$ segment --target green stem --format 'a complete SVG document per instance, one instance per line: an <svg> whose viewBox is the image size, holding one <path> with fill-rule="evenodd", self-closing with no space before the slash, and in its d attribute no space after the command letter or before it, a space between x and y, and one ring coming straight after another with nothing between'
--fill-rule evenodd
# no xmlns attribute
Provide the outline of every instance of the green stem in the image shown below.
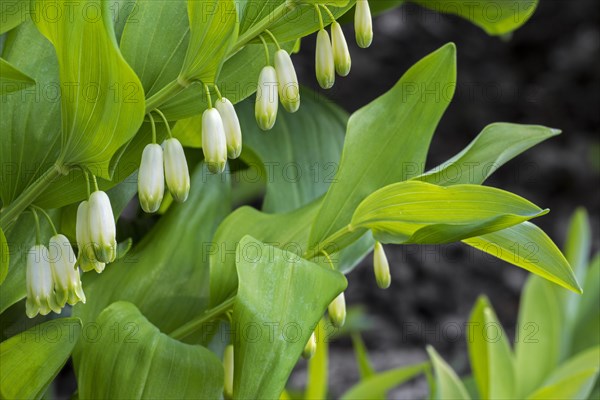
<svg viewBox="0 0 600 400"><path fill-rule="evenodd" d="M33 215L35 221L36 231L36 245L42 244L41 243L40 224L39 218L35 209L31 208L31 211Z"/></svg>
<svg viewBox="0 0 600 400"><path fill-rule="evenodd" d="M235 296L234 296L215 307L206 311L201 315L178 328L168 335L177 340L180 340L190 335L200 328L205 323L211 321L231 309L235 301Z"/></svg>
<svg viewBox="0 0 600 400"><path fill-rule="evenodd" d="M324 25L322 15L319 7L316 3L314 6L314 7L317 13L319 21L320 26L320 30L322 30L324 29Z"/></svg>
<svg viewBox="0 0 600 400"><path fill-rule="evenodd" d="M7 231L8 226L14 222L24 210L32 204L39 196L55 179L64 174L66 175L69 171L64 167L55 164L42 175L31 185L24 190L16 199L0 212L0 225L4 231Z"/></svg>
<svg viewBox="0 0 600 400"><path fill-rule="evenodd" d="M166 126L168 136L171 138L173 137L172 134L169 123L166 117L159 109L155 109L154 111L159 114L161 118Z"/></svg>
<svg viewBox="0 0 600 400"><path fill-rule="evenodd" d="M92 174L92 179L95 191L99 191L99 187L98 185L96 176Z"/></svg>
<svg viewBox="0 0 600 400"><path fill-rule="evenodd" d="M331 20L331 22L333 22L335 21L335 17L334 16L327 6L323 4L320 5L325 9L325 10L329 16Z"/></svg>
<svg viewBox="0 0 600 400"><path fill-rule="evenodd" d="M222 98L221 92L220 91L217 86L218 85L214 85L213 87L217 94L219 100L223 99Z"/></svg>
<svg viewBox="0 0 600 400"><path fill-rule="evenodd" d="M33 205L30 207L34 210L39 210L45 217L51 227L52 230L55 236L58 235L57 229L56 228L50 216L49 215L45 210L40 207Z"/></svg>
<svg viewBox="0 0 600 400"><path fill-rule="evenodd" d="M337 241L347 234L352 232L355 229L350 225L346 225L346 226L337 231L328 237L324 240L320 242L302 257L309 260L324 252L325 246L329 244ZM330 255L326 254L328 260Z"/></svg>
<svg viewBox="0 0 600 400"><path fill-rule="evenodd" d="M208 109L211 109L212 107L212 100L210 92L210 90L207 84L204 84L204 86L205 94L207 99Z"/></svg>
<svg viewBox="0 0 600 400"><path fill-rule="evenodd" d="M149 117L151 123L152 139L152 143L155 144L157 139L156 128L154 118L153 118L151 113L148 113L148 117Z"/></svg>
<svg viewBox="0 0 600 400"><path fill-rule="evenodd" d="M181 84L178 80L174 80L153 95L146 99L146 108L145 112L147 114L154 110L158 107L162 105L185 89L185 86Z"/></svg>
<svg viewBox="0 0 600 400"><path fill-rule="evenodd" d="M282 49L281 48L276 38L270 30L266 29L265 28L265 33L267 33L270 37L277 47L278 50Z"/></svg>
<svg viewBox="0 0 600 400"><path fill-rule="evenodd" d="M261 35L259 35L259 39L260 39L264 47L266 62L267 65L270 65L270 60L269 49L267 44L263 36Z"/></svg>
<svg viewBox="0 0 600 400"><path fill-rule="evenodd" d="M90 195L91 195L90 182L87 170L82 166L78 166L80 170L81 170L86 182L87 195L87 199L89 199Z"/></svg>

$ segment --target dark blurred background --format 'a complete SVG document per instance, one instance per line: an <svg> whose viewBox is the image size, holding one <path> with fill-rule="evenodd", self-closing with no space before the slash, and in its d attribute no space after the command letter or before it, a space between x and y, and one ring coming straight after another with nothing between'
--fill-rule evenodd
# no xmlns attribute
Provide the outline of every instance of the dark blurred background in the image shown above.
<svg viewBox="0 0 600 400"><path fill-rule="evenodd" d="M374 41L369 49L359 49L355 44L352 23L344 26L352 57L352 71L347 78L338 78L333 89L321 92L314 76L314 36L303 39L301 52L293 59L301 81L352 112L389 90L410 66L424 56L450 40L458 47L458 81L457 94L442 120L432 144L428 166L433 167L461 150L488 124L497 121L544 125L561 129L563 134L537 146L510 162L494 174L487 184L512 191L552 211L536 221L559 245L563 244L570 215L577 206L585 206L590 213L594 238L594 251L598 250L600 183L599 101L600 97L600 3L596 0L541 0L533 18L509 38L488 37L481 29L458 17L436 14L410 4L376 17L374 23ZM514 334L520 291L527 276L525 271L461 245L443 246L387 246L386 250L392 270L392 286L387 290L377 289L370 256L350 276L346 299L349 306L363 305L372 325L363 335L375 369L382 370L426 359L425 344L432 344L458 372L468 373L468 363L464 335L465 322L478 295L487 294L509 336ZM359 380L349 338L331 344L330 375L331 397L337 397ZM419 380L391 393L392 398L424 398L427 392L425 380ZM305 364L301 364L292 377L291 386L302 387L306 376Z"/></svg>

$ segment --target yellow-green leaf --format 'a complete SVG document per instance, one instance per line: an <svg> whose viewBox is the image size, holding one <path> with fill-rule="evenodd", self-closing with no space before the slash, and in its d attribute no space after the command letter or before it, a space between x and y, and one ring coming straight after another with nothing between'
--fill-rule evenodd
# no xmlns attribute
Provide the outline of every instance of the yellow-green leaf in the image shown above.
<svg viewBox="0 0 600 400"><path fill-rule="evenodd" d="M470 397L465 387L455 372L443 359L432 346L428 346L427 351L432 362L435 378L436 388L435 399L469 400Z"/></svg>
<svg viewBox="0 0 600 400"><path fill-rule="evenodd" d="M35 84L35 80L21 71L4 59L0 57L0 95L21 90L27 87Z"/></svg>

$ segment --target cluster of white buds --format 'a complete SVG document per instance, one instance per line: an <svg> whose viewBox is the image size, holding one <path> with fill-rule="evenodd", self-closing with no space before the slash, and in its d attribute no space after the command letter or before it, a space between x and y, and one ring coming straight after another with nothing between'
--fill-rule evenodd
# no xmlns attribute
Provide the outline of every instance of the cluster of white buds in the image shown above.
<svg viewBox="0 0 600 400"><path fill-rule="evenodd" d="M389 265L387 258L382 245L380 242L376 242L374 249L374 256L373 260L374 272L376 279L377 284L380 288L385 289L389 287L391 283L391 277Z"/></svg>
<svg viewBox="0 0 600 400"><path fill-rule="evenodd" d="M164 142L162 147L155 143L148 144L145 148L143 152L138 175L138 193L141 206L144 211L150 213L154 213L159 209L163 199L165 180L170 193L175 201L184 202L188 197L190 186L190 180L188 167L183 148L178 139L174 138L169 138Z"/></svg>
<svg viewBox="0 0 600 400"><path fill-rule="evenodd" d="M240 156L242 148L242 135L239 120L233 105L228 99L221 97L216 101L214 109L211 104L204 112L202 116L202 147L206 163L210 172L215 173L220 173L224 171L227 162L227 158L234 159Z"/></svg>
<svg viewBox="0 0 600 400"><path fill-rule="evenodd" d="M334 85L336 72L340 76L344 77L349 74L351 67L351 58L347 43L341 26L337 21L333 21L331 25L331 39L325 29L321 28L317 35L315 59L315 70L318 83L324 89L329 89ZM366 0L359 0L359 2L365 3L368 11L368 4ZM357 2L357 15L359 15L359 7ZM364 19L363 15L360 19Z"/></svg>

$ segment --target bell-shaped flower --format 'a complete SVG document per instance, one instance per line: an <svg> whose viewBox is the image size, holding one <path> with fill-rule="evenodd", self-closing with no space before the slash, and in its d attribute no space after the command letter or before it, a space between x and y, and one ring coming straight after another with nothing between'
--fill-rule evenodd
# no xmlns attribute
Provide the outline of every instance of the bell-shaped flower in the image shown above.
<svg viewBox="0 0 600 400"><path fill-rule="evenodd" d="M202 146L206 163L210 172L215 173L220 173L224 171L227 159L227 147L224 127L222 119L217 109L210 108L204 111L202 118Z"/></svg>
<svg viewBox="0 0 600 400"><path fill-rule="evenodd" d="M345 299L343 291L332 301L328 307L328 311L329 317L331 321L334 326L339 328L343 326L345 322L346 314L346 306Z"/></svg>
<svg viewBox="0 0 600 400"><path fill-rule="evenodd" d="M369 47L373 39L372 20L371 13L368 0L357 0L355 8L355 17L354 21L355 27L356 41L359 47L364 48Z"/></svg>
<svg viewBox="0 0 600 400"><path fill-rule="evenodd" d="M95 253L97 260L106 263L113 262L116 258L116 249L117 249L115 220L113 214L109 197L104 191L94 191L89 198L89 209L88 216L90 233L90 237Z"/></svg>
<svg viewBox="0 0 600 400"><path fill-rule="evenodd" d="M346 76L349 74L351 67L351 59L346 40L340 24L335 21L331 24L332 45L335 68L338 75L342 76Z"/></svg>
<svg viewBox="0 0 600 400"><path fill-rule="evenodd" d="M89 213L89 201L82 201L78 206L76 222L76 237L78 249L77 265L85 272L95 270L100 273L105 269L105 263L98 261L96 257L95 252L90 236Z"/></svg>
<svg viewBox="0 0 600 400"><path fill-rule="evenodd" d="M376 241L374 249L374 259L373 257L374 272L376 279L377 284L380 288L385 289L389 287L391 283L391 277L390 273L389 264L385 253L382 244Z"/></svg>
<svg viewBox="0 0 600 400"><path fill-rule="evenodd" d="M265 66L261 71L257 88L255 108L255 118L260 129L265 130L270 130L274 125L276 120L278 107L278 83L276 70L271 66Z"/></svg>
<svg viewBox="0 0 600 400"><path fill-rule="evenodd" d="M298 111L300 104L300 99L299 84L294 66L290 56L285 50L281 49L275 53L274 60L274 64L276 71L278 83L278 90L279 98L283 106L287 111L292 113Z"/></svg>
<svg viewBox="0 0 600 400"><path fill-rule="evenodd" d="M179 140L175 138L169 138L163 143L164 151L164 172L168 189L175 201L179 202L183 202L188 198L190 187L190 176L187 162L183 148Z"/></svg>
<svg viewBox="0 0 600 400"><path fill-rule="evenodd" d="M224 353L223 359L224 375L224 397L227 399L232 399L233 397L234 366L234 346L230 344L226 346Z"/></svg>
<svg viewBox="0 0 600 400"><path fill-rule="evenodd" d="M310 337L303 350L302 355L303 359L308 359L312 358L316 351L317 346L315 332L313 331Z"/></svg>
<svg viewBox="0 0 600 400"><path fill-rule="evenodd" d="M335 69L332 45L328 33L322 28L317 35L315 62L316 77L319 84L323 89L329 89L334 85L335 79Z"/></svg>
<svg viewBox="0 0 600 400"><path fill-rule="evenodd" d="M242 135L239 120L233 104L227 99L223 97L223 98L217 100L215 106L221 116L223 123L226 138L227 150L227 154L230 159L234 159L240 156L242 148Z"/></svg>
<svg viewBox="0 0 600 400"><path fill-rule="evenodd" d="M138 194L140 203L143 210L148 213L153 213L157 211L161 205L164 193L164 179L165 181L163 158L163 150L160 145L154 143L146 145L143 151L138 176Z"/></svg>
<svg viewBox="0 0 600 400"><path fill-rule="evenodd" d="M58 304L62 307L67 302L72 305L76 304L80 301L85 303L86 299L82 288L79 271L76 265L76 258L69 240L61 233L50 238L49 247L50 265L54 284L55 298Z"/></svg>
<svg viewBox="0 0 600 400"><path fill-rule="evenodd" d="M35 317L38 313L42 315L46 315L51 311L57 313L61 313L61 307L56 301L53 290L53 286L52 274L49 260L48 249L43 245L35 245L30 250L27 256L26 275L27 298L26 301L26 315L30 318Z"/></svg>

